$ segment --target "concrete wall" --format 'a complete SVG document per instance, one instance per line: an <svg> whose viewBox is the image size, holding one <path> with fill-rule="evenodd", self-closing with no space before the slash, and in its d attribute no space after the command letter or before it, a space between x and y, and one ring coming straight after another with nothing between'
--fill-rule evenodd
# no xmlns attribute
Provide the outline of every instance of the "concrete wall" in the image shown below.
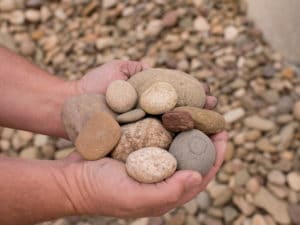
<svg viewBox="0 0 300 225"><path fill-rule="evenodd" d="M277 50L289 61L300 65L300 0L246 0L248 5L248 14L251 19L253 19L257 27L261 29L267 41Z"/></svg>

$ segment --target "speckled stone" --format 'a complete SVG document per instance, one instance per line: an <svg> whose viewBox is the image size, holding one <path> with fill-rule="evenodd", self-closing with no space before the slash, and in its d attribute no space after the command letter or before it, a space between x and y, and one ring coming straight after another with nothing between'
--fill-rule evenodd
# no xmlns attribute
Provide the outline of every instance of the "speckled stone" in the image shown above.
<svg viewBox="0 0 300 225"><path fill-rule="evenodd" d="M165 129L159 120L152 118L146 118L136 122L124 125L121 127L122 133L121 137L117 145L112 153L112 158L125 162L127 158L130 153L139 149L147 147L157 147L165 149L169 149L168 148L172 141L172 136L170 132Z"/></svg>
<svg viewBox="0 0 300 225"><path fill-rule="evenodd" d="M173 109L177 103L178 97L176 91L172 85L168 83L164 82L159 82L155 83L146 90L144 91L140 97L139 104L142 109L146 112L153 115L157 115L162 114Z"/></svg>
<svg viewBox="0 0 300 225"><path fill-rule="evenodd" d="M116 120L120 123L129 123L137 121L143 118L144 116L145 118L146 113L141 109L136 109L129 111L125 113L121 114L116 117Z"/></svg>
<svg viewBox="0 0 300 225"><path fill-rule="evenodd" d="M184 170L194 170L199 172L203 175L207 174L212 167L215 161L216 157L216 152L214 146L209 137L199 130L194 129L192 130L183 132L176 136L172 143L170 147L169 152L174 155L177 160L178 164L178 168Z"/></svg>
<svg viewBox="0 0 300 225"><path fill-rule="evenodd" d="M129 176L138 181L144 183L156 183L162 181L171 176L175 172L177 165L176 159L170 153L163 149L155 147L149 147L147 148L143 148L138 150L134 152L129 155L126 161L126 169Z"/></svg>

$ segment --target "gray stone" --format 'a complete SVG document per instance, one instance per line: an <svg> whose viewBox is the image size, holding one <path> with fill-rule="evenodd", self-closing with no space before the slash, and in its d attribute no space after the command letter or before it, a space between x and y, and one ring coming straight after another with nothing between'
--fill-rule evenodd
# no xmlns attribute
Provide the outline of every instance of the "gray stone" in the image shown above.
<svg viewBox="0 0 300 225"><path fill-rule="evenodd" d="M197 209L197 204L196 199L195 201L194 199L190 201L185 204L184 205L183 207L185 208L188 213L188 214L193 215L196 213Z"/></svg>
<svg viewBox="0 0 300 225"><path fill-rule="evenodd" d="M236 209L232 207L228 206L224 208L224 217L226 224L231 224L231 223L238 215L238 213Z"/></svg>
<svg viewBox="0 0 300 225"><path fill-rule="evenodd" d="M188 131L183 132L176 136L171 145L169 150L171 154L173 154L177 160L179 169L190 170L195 170L199 172L203 175L207 174L215 162L216 154L214 146L210 139L202 132L196 129Z"/></svg>
<svg viewBox="0 0 300 225"><path fill-rule="evenodd" d="M212 202L211 203L211 199L209 195L206 191L204 191L200 193L199 194L196 199L197 201L198 207L202 210L206 210L210 207Z"/></svg>
<svg viewBox="0 0 300 225"><path fill-rule="evenodd" d="M250 177L250 176L247 170L245 169L240 171L235 175L235 181L237 186L244 186L248 181Z"/></svg>
<svg viewBox="0 0 300 225"><path fill-rule="evenodd" d="M121 114L116 117L116 120L120 123L129 123L137 121L143 118L146 114L142 109L136 109L129 111L125 113Z"/></svg>
<svg viewBox="0 0 300 225"><path fill-rule="evenodd" d="M17 49L15 43L13 39L10 35L6 33L1 33L0 31L0 45L4 46L9 49L13 51L17 51L15 50Z"/></svg>

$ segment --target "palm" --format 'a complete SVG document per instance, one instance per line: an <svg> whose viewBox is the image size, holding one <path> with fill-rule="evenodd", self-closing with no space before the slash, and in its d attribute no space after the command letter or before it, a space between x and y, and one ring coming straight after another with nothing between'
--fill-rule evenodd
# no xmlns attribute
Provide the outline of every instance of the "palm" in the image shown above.
<svg viewBox="0 0 300 225"><path fill-rule="evenodd" d="M124 163L115 160L110 158L104 158L97 161L85 161L76 153L70 156L68 160L73 161L77 161L79 166L77 171L79 175L77 177L81 180L78 184L80 190L84 190L82 202L86 203L82 211L91 214L99 214L109 216L125 217L130 216L134 217L159 215L168 211L173 208L183 204L196 196L200 192L205 190L206 186L213 178L219 169L223 161L226 147L227 137L226 131L212 137L217 153L217 158L214 166L206 176L202 177L199 173L192 171L178 171L171 177L162 182L155 184L142 184L135 181L127 175Z"/></svg>
<svg viewBox="0 0 300 225"><path fill-rule="evenodd" d="M135 181L126 174L125 164L109 158L105 158L97 161L83 161L77 153L73 154L66 159L76 163L76 179L77 192L82 193L75 198L81 202L77 205L82 205L81 211L87 214L98 214L110 216L125 217L129 216L134 217L160 215L175 207L183 204L196 196L199 192L204 190L206 186L213 178L219 169L223 161L227 140L227 135L225 131L212 137L217 153L217 157L215 165L207 175L203 177L198 173L193 171L178 171L171 177L157 184L142 184ZM139 62L115 60L90 71L77 83L79 90L83 93L96 93L105 94L107 88L110 83L115 80L126 80L136 73L148 68L148 66ZM217 105L217 99L210 95L208 85L204 86L207 96L205 108L212 109Z"/></svg>

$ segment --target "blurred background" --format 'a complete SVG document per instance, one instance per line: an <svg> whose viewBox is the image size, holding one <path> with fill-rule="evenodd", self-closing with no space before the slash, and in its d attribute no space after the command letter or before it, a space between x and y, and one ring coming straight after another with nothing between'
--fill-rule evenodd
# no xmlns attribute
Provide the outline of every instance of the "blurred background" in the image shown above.
<svg viewBox="0 0 300 225"><path fill-rule="evenodd" d="M151 1L143 0L64 0L60 1L34 0L0 0L0 43L37 64L57 76L72 80L80 77L90 69L113 59L141 60L155 67L171 68L185 71L199 80L208 83L219 100L217 110L225 116L230 138L224 164L216 179L208 186L207 190L185 205L168 213L161 217L124 220L120 219L97 217L73 217L42 223L42 225L196 225L257 225L300 224L300 75L296 65L289 62L299 63L299 36L295 25L299 22L294 4L299 5L299 1L295 0L285 4L288 9L294 9L293 13L274 3L284 1L250 1L249 7L246 1L230 0L155 0ZM0 155L23 158L46 159L61 159L74 150L71 143L65 140L8 128L0 128ZM293 19L280 19L281 15L294 15Z"/></svg>

